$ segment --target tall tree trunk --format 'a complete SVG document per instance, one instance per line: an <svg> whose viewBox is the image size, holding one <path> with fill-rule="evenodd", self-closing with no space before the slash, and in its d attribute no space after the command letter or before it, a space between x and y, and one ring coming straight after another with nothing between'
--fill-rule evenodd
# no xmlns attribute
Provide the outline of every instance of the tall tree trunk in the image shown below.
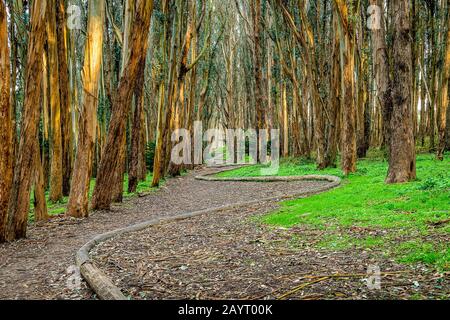
<svg viewBox="0 0 450 320"><path fill-rule="evenodd" d="M133 115L132 125L131 132L131 152L129 164L128 192L128 193L132 193L136 192L138 184L139 176L139 159L141 150L141 126L142 122L141 120L143 112L144 104L144 83L145 69L142 67L139 71L136 84L134 95L135 105L135 109ZM144 56L140 64L145 66L145 58Z"/></svg>
<svg viewBox="0 0 450 320"><path fill-rule="evenodd" d="M68 196L70 192L70 180L72 172L72 153L71 134L72 132L70 106L69 83L69 73L67 57L68 57L68 52L67 47L68 41L67 37L65 4L65 0L56 0L57 9L56 13L57 27L57 42L58 52L59 74L60 102L61 118L62 164L62 188L64 196Z"/></svg>
<svg viewBox="0 0 450 320"><path fill-rule="evenodd" d="M383 124L382 122L383 134L383 144L389 147L390 133L390 121L392 114L392 98L391 91L390 72L388 55L386 43L386 35L384 19L380 19L380 28L372 30L372 34L373 58L375 78L376 90L376 103L381 105ZM384 0L371 0L380 8L384 8ZM383 15L381 11L382 17Z"/></svg>
<svg viewBox="0 0 450 320"><path fill-rule="evenodd" d="M116 160L119 164L118 170L114 174L114 178L111 186L113 191L112 196L112 201L115 203L120 203L123 201L124 183L124 175L126 171L127 161L126 157L127 153L127 133L125 129L119 143L120 151ZM122 58L120 70L120 76L121 78L130 57L130 44L132 23L136 7L136 0L126 0L125 5L124 28L122 54ZM126 121L128 124L129 118L129 111L126 115ZM131 103L131 99L129 103ZM114 109L114 102L113 107Z"/></svg>
<svg viewBox="0 0 450 320"><path fill-rule="evenodd" d="M447 105L446 123L446 139L445 137L446 142L445 151L450 151L450 109Z"/></svg>
<svg viewBox="0 0 450 320"><path fill-rule="evenodd" d="M92 205L93 209L109 209L111 204L113 195L110 187L114 182L114 173L118 172L121 168L120 164L115 160L119 158L121 137L125 134L126 119L129 112L133 90L135 86L140 67L144 67L139 64L146 55L148 46L148 36L153 8L153 0L137 0L135 17L131 33L130 46L130 57L127 63L120 81L119 87L115 96L107 143L103 152L93 196Z"/></svg>
<svg viewBox="0 0 450 320"><path fill-rule="evenodd" d="M35 160L34 165L35 176L34 187L34 213L35 221L44 221L49 219L49 217L47 209L47 205L45 195L45 184L44 173L42 165L39 140L39 135L36 136L36 141L34 153Z"/></svg>
<svg viewBox="0 0 450 320"><path fill-rule="evenodd" d="M15 8L13 0L9 0L8 3L9 9L12 14L10 16L11 24L10 31L11 60L11 88L16 88L17 83L17 79L18 71L17 73L18 51L18 42L16 36L16 31L17 25L15 16L14 12ZM11 89L10 105L11 110L12 132L12 154L15 155L17 145L16 118L16 104L17 98L16 89Z"/></svg>
<svg viewBox="0 0 450 320"><path fill-rule="evenodd" d="M341 19L339 26L341 43L341 59L343 67L342 74L342 79L344 95L342 101L343 122L342 135L342 168L345 175L356 172L356 162L357 158L356 141L356 113L354 93L355 93L354 68L355 51L354 38L354 32L352 24L349 18L348 8L344 0L334 0Z"/></svg>
<svg viewBox="0 0 450 320"><path fill-rule="evenodd" d="M364 21L361 19L358 23L358 34L359 34L357 42L358 72L358 92L357 96L358 102L357 104L358 122L357 154L358 158L365 158L370 145L370 104L369 91L370 93L368 77L369 72L368 57L365 52L369 50L367 37L365 30Z"/></svg>
<svg viewBox="0 0 450 320"><path fill-rule="evenodd" d="M168 138L170 129L170 123L172 116L172 109L174 86L176 75L176 68L178 61L176 35L176 29L169 35L169 29L172 19L168 19L165 25L163 42L162 47L163 49L162 56L169 57L170 65L167 86L167 103L165 103L165 85L164 80L161 84L160 89L160 97L158 109L158 129L157 140L154 163L154 168L152 186L157 186L160 184L160 180L165 177ZM164 6L163 6L165 14L169 14L169 2L164 0ZM168 49L168 43L169 39L171 40L170 49ZM164 107L165 104L168 107Z"/></svg>
<svg viewBox="0 0 450 320"><path fill-rule="evenodd" d="M186 31L181 49L180 59L178 71L178 78L176 82L176 91L174 92L175 96L173 102L173 107L174 111L172 114L173 116L171 124L171 132L182 128L185 123L185 111L186 101L185 97L186 79L187 73L195 66L188 66L188 59L192 42L193 34L196 27L195 22L195 16L196 12L191 4ZM180 175L183 168L183 164L176 164L170 161L168 172L173 177ZM181 26L179 26L180 30L181 33ZM180 14L182 12L180 8ZM174 143L180 142L178 141Z"/></svg>
<svg viewBox="0 0 450 320"><path fill-rule="evenodd" d="M72 185L67 210L67 215L74 217L80 218L88 216L89 194L90 181L92 174L92 168L97 120L97 110L98 104L99 84L102 61L103 25L105 13L105 4L104 0L89 0L89 13L88 26L85 50L85 58L83 71L84 99L84 103L80 118L78 145L72 181Z"/></svg>
<svg viewBox="0 0 450 320"><path fill-rule="evenodd" d="M42 90L42 94L43 132L43 142L42 161L44 172L45 186L47 190L49 185L50 171L50 144L49 140L50 134L50 114L49 91L49 82L48 61L48 57L47 52L44 51L42 58L43 60L43 71Z"/></svg>
<svg viewBox="0 0 450 320"><path fill-rule="evenodd" d="M12 184L13 174L13 161L14 157L13 150L13 133L12 118L10 104L10 63L7 28L7 19L6 8L4 0L0 0L0 120L0 173L0 243L5 241L6 237L6 224L7 220L8 206Z"/></svg>
<svg viewBox="0 0 450 320"><path fill-rule="evenodd" d="M253 22L253 58L254 68L255 90L255 100L256 122L256 129L263 130L266 126L265 113L266 103L266 97L263 91L264 89L262 70L262 63L263 59L261 49L261 0L251 0L251 7ZM257 161L260 162L266 157L260 153L261 137L258 137L258 154Z"/></svg>
<svg viewBox="0 0 450 320"><path fill-rule="evenodd" d="M146 139L146 134L147 130L146 129L145 96L145 86L143 89L141 100L143 110L141 113L141 121L140 130L141 128L139 143L138 176L139 181L146 181L147 176L146 153L146 147L149 140Z"/></svg>
<svg viewBox="0 0 450 320"><path fill-rule="evenodd" d="M331 123L328 132L328 136L325 160L325 167L336 167L338 146L339 141L341 108L341 94L342 89L341 78L340 55L340 36L338 30L338 19L336 12L333 15L333 27L335 31L333 35L333 40L334 42L333 47L332 74L330 78L330 103L329 101Z"/></svg>
<svg viewBox="0 0 450 320"><path fill-rule="evenodd" d="M409 0L395 0L392 2L394 15L393 56L394 72L393 83L396 84L392 91L393 111L391 121L391 131L392 135L390 141L389 171L386 181L388 183L402 183L410 181L416 178L415 142L413 128L413 119L411 97L411 81L412 77L411 62L411 45Z"/></svg>
<svg viewBox="0 0 450 320"><path fill-rule="evenodd" d="M50 94L51 116L51 161L50 184L50 195L49 199L53 202L58 202L62 200L63 196L63 184L62 161L61 109L59 72L58 49L56 19L56 12L57 8L56 4L56 0L48 0L49 2L47 14L47 37L50 79Z"/></svg>
<svg viewBox="0 0 450 320"><path fill-rule="evenodd" d="M437 4L432 2L431 5L429 17L430 40L431 52L431 59L429 59L431 72L430 85L429 89L430 91L431 99L428 111L429 111L429 133L430 139L429 152L436 152L436 113L436 107L438 99L437 92L437 64L439 51L437 43L437 37L435 27L436 22L435 21L436 10Z"/></svg>
<svg viewBox="0 0 450 320"><path fill-rule="evenodd" d="M17 239L26 237L26 233L30 203L30 198L31 186L33 181L34 155L30 150L35 150L36 138L39 122L40 109L36 107L36 102L40 101L42 77L43 73L42 66L42 59L46 34L47 0L41 0L39 1L33 1L31 11L31 26L28 47L28 55L26 71L26 80L25 97L23 109L23 117L17 161L14 170L14 177L10 203L8 210L7 240L11 241Z"/></svg>
<svg viewBox="0 0 450 320"><path fill-rule="evenodd" d="M442 72L442 77L440 94L439 123L439 142L437 150L437 159L442 160L444 159L444 153L446 146L446 131L448 123L447 115L448 103L448 91L450 75L450 14L447 13L447 36L445 48L444 53L444 64ZM447 10L449 10L449 4L447 4ZM449 1L446 2L449 3Z"/></svg>

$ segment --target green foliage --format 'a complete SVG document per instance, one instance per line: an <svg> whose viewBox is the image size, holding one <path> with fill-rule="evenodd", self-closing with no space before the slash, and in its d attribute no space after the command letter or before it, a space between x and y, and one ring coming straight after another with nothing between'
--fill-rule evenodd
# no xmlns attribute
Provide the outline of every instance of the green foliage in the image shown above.
<svg viewBox="0 0 450 320"><path fill-rule="evenodd" d="M439 269L446 270L450 270L450 248L448 244L443 244L433 243L427 242L423 243L416 241L408 241L400 244L396 252L400 262L409 264L414 263L421 262L427 264L436 265Z"/></svg>
<svg viewBox="0 0 450 320"><path fill-rule="evenodd" d="M449 270L450 246L448 239L450 232L450 226L434 227L432 223L450 219L450 182L448 153L444 162L436 161L434 155L426 154L417 156L417 180L406 184L388 185L384 183L387 171L387 162L376 152L370 151L376 156L358 162L358 172L348 177L343 177L339 169L316 170L314 162L303 159L287 159L282 162L278 176L318 174L332 174L343 178L342 186L331 191L304 199L300 199L284 202L279 210L262 218L263 222L269 225L287 227L302 225L315 229L327 230L328 236L317 246L324 248L345 250L354 247L364 248L375 247L389 255L393 255L401 262L423 262L441 269ZM388 234L382 237L359 239L349 236L351 228L382 230ZM252 166L220 174L222 177L239 176L259 176L261 166ZM408 250L393 250L404 242L409 244Z"/></svg>

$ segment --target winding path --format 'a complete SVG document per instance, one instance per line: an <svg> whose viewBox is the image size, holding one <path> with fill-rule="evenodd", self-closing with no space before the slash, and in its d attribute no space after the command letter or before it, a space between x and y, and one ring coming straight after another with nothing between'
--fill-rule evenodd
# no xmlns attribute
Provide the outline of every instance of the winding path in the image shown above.
<svg viewBox="0 0 450 320"><path fill-rule="evenodd" d="M51 222L30 227L27 239L10 244L0 245L0 299L88 299L93 297L93 293L84 281L80 289L74 290L70 289L67 284L72 275L70 269L74 264L76 254L79 249L100 235L132 226L131 230L139 229L156 221L195 215L236 205L240 206L260 200L272 199L274 201L288 197L306 195L326 190L333 184L329 182L304 180L294 181L279 181L267 183L261 183L257 181L214 181L210 178L195 179L198 175L207 176L222 170L209 168L194 171L183 177L169 180L165 186L158 191L141 198L135 198L107 212L96 212L87 220L78 220L62 218L53 219ZM88 263L88 256L78 255L79 264Z"/></svg>

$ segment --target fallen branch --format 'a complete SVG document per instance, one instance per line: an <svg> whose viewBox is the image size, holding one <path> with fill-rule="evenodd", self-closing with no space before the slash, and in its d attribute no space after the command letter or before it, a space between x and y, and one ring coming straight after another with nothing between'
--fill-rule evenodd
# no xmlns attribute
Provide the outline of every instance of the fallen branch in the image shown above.
<svg viewBox="0 0 450 320"><path fill-rule="evenodd" d="M330 279L343 278L360 278L367 277L368 273L362 274L334 274L330 275L310 276L306 276L301 278L304 279L314 280L300 285L294 288L290 291L284 294L277 298L277 300L282 300L292 295L310 285ZM410 273L410 271L395 271L391 272L384 272L379 275L384 277L389 276L401 274ZM273 291L270 295L271 295L280 291L280 289ZM260 297L262 298L266 297L267 295Z"/></svg>
<svg viewBox="0 0 450 320"><path fill-rule="evenodd" d="M316 283L324 281L330 279L330 277L325 277L306 283L305 283L295 288L288 292L277 298L277 300L283 300L288 297L305 288L306 287Z"/></svg>
<svg viewBox="0 0 450 320"><path fill-rule="evenodd" d="M313 279L326 277L329 278L360 278L370 276L366 273L363 273L359 274L336 274L330 275L310 276L305 276L304 279ZM402 271L384 272L380 273L380 276L388 276L402 274L409 273L412 271L405 270L407 271Z"/></svg>

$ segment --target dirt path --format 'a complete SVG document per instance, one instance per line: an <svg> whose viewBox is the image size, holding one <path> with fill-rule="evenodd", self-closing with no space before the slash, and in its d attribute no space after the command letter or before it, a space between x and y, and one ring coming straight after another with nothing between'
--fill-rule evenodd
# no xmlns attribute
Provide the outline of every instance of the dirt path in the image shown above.
<svg viewBox="0 0 450 320"><path fill-rule="evenodd" d="M218 207L229 204L284 195L297 191L309 191L323 186L327 182L311 182L307 181L266 183L250 182L215 182L199 181L193 178L201 172L195 171L184 177L170 180L162 189L143 198L137 198L115 207L109 212L94 212L89 219L80 221L71 219L58 218L41 225L34 225L29 228L28 238L11 244L0 245L0 299L88 299L94 297L92 292L83 281L80 289L72 290L68 288L67 283L71 279L70 267L74 265L74 257L77 250L96 235L158 217L168 217L182 213ZM201 174L213 173L215 169L202 169Z"/></svg>
<svg viewBox="0 0 450 320"><path fill-rule="evenodd" d="M102 243L91 252L91 258L99 269L103 271L124 294L135 299L209 299L252 299L298 299L302 300L331 299L447 299L450 291L450 278L438 274L422 265L400 265L376 248L372 250L359 250L355 248L330 250L320 248L317 244L334 231L323 229L316 229L303 225L289 229L267 226L255 218L277 209L278 205L272 202L262 202L237 209L230 209L180 221L162 223L141 231L122 235ZM380 271L380 278L376 278L375 267ZM348 235L357 238L359 232L348 234ZM368 274L371 267L374 273Z"/></svg>

